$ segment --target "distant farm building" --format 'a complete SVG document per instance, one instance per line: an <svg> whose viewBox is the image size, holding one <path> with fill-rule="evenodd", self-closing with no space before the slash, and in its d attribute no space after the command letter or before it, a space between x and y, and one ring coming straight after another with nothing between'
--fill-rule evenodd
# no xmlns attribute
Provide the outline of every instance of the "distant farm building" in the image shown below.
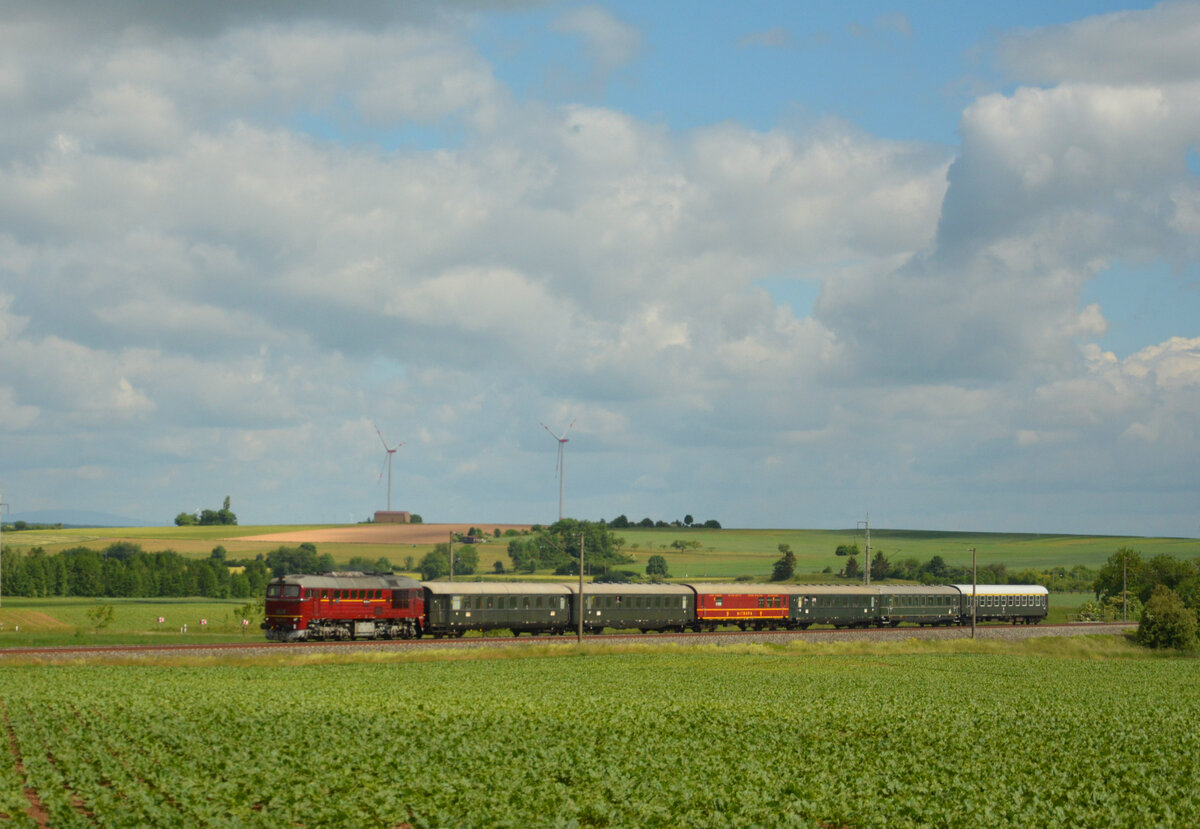
<svg viewBox="0 0 1200 829"><path fill-rule="evenodd" d="M407 511L376 511L374 514L374 523L392 523L407 524L411 522L411 514Z"/></svg>

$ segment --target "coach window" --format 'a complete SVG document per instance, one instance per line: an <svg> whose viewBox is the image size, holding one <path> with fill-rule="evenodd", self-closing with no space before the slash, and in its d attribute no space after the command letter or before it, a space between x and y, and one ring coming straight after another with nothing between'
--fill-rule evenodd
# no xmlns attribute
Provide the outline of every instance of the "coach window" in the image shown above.
<svg viewBox="0 0 1200 829"><path fill-rule="evenodd" d="M530 600L527 596L522 599L522 609L530 609Z"/></svg>
<svg viewBox="0 0 1200 829"><path fill-rule="evenodd" d="M451 597L451 609L455 611L462 610L462 597L456 595Z"/></svg>
<svg viewBox="0 0 1200 829"><path fill-rule="evenodd" d="M715 607L722 607L723 605L722 601L723 597L719 596L715 596Z"/></svg>
<svg viewBox="0 0 1200 829"><path fill-rule="evenodd" d="M486 609L493 609L493 597L489 596L486 599Z"/></svg>
<svg viewBox="0 0 1200 829"><path fill-rule="evenodd" d="M612 608L614 605L614 599L611 595L605 598L605 608Z"/></svg>

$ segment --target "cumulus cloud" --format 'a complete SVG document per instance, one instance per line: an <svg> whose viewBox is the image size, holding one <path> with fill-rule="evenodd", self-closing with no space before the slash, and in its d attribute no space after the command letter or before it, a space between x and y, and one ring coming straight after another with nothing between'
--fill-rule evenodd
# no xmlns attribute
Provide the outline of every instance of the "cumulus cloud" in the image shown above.
<svg viewBox="0 0 1200 829"><path fill-rule="evenodd" d="M380 461L372 421L413 450L397 462L399 501L406 482L448 518L522 520L533 502L557 505L539 421L579 419L571 449L587 451L589 487L576 514L646 513L638 498L717 518L736 492L738 521L777 522L802 499L815 516L844 514L844 502L880 497L911 519L971 523L970 489L1014 485L1039 457L1114 475L1139 452L1159 452L1175 480L1188 480L1169 452L1195 446L1196 340L1171 340L1119 361L1092 345L1105 331L1104 307L1080 302L1083 285L1117 256L1195 257L1200 199L1185 158L1197 139L1196 82L1173 64L1140 79L1057 69L1049 86L981 97L962 113L960 151L872 135L831 116L799 128L754 129L725 120L681 133L608 106L516 100L470 41L470 8L363 2L334 15L323 4L209 4L190 13L150 7L139 21L116 2L95 5L93 31L56 4L22 4L0 40L0 190L0 420L23 444L10 461L24 488L49 502L63 481L83 478L110 497L103 507L160 519L242 489L265 520L343 519L377 494ZM557 16L553 31L582 40L590 67L602 81L637 64L643 35L602 8L585 5ZM1007 60L1032 74L1061 43L1083 56L1100 35L1066 27L1005 42ZM812 316L790 310L759 287L764 281L814 284L820 293ZM1137 37L1181 11L1171 6L1146 15L1091 21L1114 44L1128 25ZM384 140L395 130L434 126L460 136L436 148ZM877 19L875 29L908 35L906 18ZM1112 458L1088 448L1099 436L1120 449ZM329 138L347 126L373 140ZM919 500L949 489L937 512ZM333 515L311 515L312 503L335 503ZM750 37L756 46L779 40L774 30Z"/></svg>
<svg viewBox="0 0 1200 829"><path fill-rule="evenodd" d="M880 271L830 286L818 306L818 317L843 336L850 361L882 377L997 379L1030 375L1044 377L1079 370L1078 346L1101 337L1106 329L1103 307L1079 307L1084 285L1118 258L1193 262L1200 242L1192 220L1198 186L1186 169L1188 152L1200 138L1200 67L1193 59L1189 76L1174 71L1171 84L1110 83L1054 77L1062 82L1049 88L1021 87L1009 94L989 94L971 104L961 118L962 150L950 168L936 237L928 248L899 269ZM1091 53L1091 36L1076 44L1082 34L1100 29L1113 42L1144 42L1147 27L1184 23L1193 13L1169 6L1141 15L1110 16L1032 35L1044 53Z"/></svg>
<svg viewBox="0 0 1200 829"><path fill-rule="evenodd" d="M1114 12L1064 24L1009 34L1000 39L998 56L1009 71L1021 81L1039 84L1079 83L1158 85L1193 83L1197 80L1196 44L1200 37L1200 7L1191 2L1165 2L1147 10Z"/></svg>

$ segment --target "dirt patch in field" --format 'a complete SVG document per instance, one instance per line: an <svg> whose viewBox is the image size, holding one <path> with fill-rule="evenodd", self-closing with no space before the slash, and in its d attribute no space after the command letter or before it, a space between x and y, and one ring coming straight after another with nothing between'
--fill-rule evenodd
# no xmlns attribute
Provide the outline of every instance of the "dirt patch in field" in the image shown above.
<svg viewBox="0 0 1200 829"><path fill-rule="evenodd" d="M37 611L1 609L0 614L0 628L11 631L18 627L27 630L57 630L70 629L72 626L42 612Z"/></svg>
<svg viewBox="0 0 1200 829"><path fill-rule="evenodd" d="M488 524L365 524L349 527L327 528L240 537L242 541L263 541L287 543L323 543L402 544L434 544L448 541L450 533L466 533L472 526L483 531L487 536L492 537L496 528L503 534L507 529L527 530L530 525Z"/></svg>

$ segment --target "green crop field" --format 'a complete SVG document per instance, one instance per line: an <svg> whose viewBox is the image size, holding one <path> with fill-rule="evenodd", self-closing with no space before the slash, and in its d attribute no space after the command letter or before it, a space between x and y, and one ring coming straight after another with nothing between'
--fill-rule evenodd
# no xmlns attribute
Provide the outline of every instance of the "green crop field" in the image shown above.
<svg viewBox="0 0 1200 829"><path fill-rule="evenodd" d="M522 658L351 664L199 665L9 665L0 671L0 708L10 750L0 755L0 821L31 826L30 809L50 826L645 826L1001 827L1195 825L1200 819L1200 696L1193 659L1146 657L1111 637L1088 637L1113 644L1071 643L942 647L653 648L610 652L543 646Z"/></svg>

